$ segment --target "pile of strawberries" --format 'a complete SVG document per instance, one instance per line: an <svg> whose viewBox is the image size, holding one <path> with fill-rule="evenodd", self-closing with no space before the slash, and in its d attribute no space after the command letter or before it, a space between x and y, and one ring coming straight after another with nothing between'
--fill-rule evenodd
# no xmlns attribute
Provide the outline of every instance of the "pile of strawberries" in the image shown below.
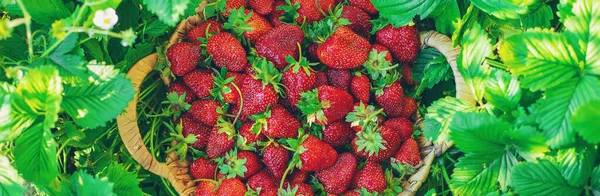
<svg viewBox="0 0 600 196"><path fill-rule="evenodd" d="M216 16L205 21L189 31L185 40L168 48L167 55L175 81L169 86L168 95L183 113L176 116L174 125L179 132L180 143L177 147L181 155L193 154L194 159L189 171L197 183L196 195L363 195L376 194L394 195L401 192L400 183L419 167L421 160L417 143L413 137L413 123L410 119L418 108L414 99L405 95L403 89L414 87L409 63L415 60L420 45L417 30L415 26L394 27L378 16L378 12L369 0L350 0L346 2L331 0L220 0L210 4L219 12Z"/></svg>

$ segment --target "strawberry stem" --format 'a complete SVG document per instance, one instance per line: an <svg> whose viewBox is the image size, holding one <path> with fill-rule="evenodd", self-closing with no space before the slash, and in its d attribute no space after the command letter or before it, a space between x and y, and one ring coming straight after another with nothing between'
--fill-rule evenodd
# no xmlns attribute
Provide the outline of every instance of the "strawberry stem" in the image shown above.
<svg viewBox="0 0 600 196"><path fill-rule="evenodd" d="M282 189L287 175L293 168L294 168L295 164L296 163L290 162L283 175L281 180L280 181L279 189ZM284 146L283 144L282 146Z"/></svg>
<svg viewBox="0 0 600 196"><path fill-rule="evenodd" d="M239 118L239 117L241 114L241 113L243 106L244 102L243 104L243 99L242 95L243 96L240 89L239 88L236 84L232 82L233 83L231 83L233 87L234 87L239 95L240 104L237 114L234 119L233 123L231 124L234 124L235 126L235 124Z"/></svg>

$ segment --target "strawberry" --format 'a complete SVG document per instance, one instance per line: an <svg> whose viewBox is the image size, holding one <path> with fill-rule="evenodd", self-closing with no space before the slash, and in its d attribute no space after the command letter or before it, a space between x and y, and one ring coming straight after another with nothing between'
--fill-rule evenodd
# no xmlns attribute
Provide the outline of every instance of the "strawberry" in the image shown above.
<svg viewBox="0 0 600 196"><path fill-rule="evenodd" d="M273 177L278 180L282 178L287 166L290 159L291 158L288 151L283 147L278 144L273 144L265 146L262 157L265 164L268 170Z"/></svg>
<svg viewBox="0 0 600 196"><path fill-rule="evenodd" d="M369 41L354 32L349 27L342 26L337 29L329 38L318 47L317 54L322 63L331 68L340 69L349 69L357 67L364 63L368 58L371 47Z"/></svg>
<svg viewBox="0 0 600 196"><path fill-rule="evenodd" d="M416 84L415 83L412 77L412 70L410 66L408 65L404 65L401 72L402 74L402 80L403 80L405 84L412 85Z"/></svg>
<svg viewBox="0 0 600 196"><path fill-rule="evenodd" d="M185 92L185 97L184 101L187 103L189 103L196 98L194 94L195 93L191 91L191 89L181 82L180 81L176 81L176 82L171 83L167 91L167 94L174 92L178 95L180 96L184 94Z"/></svg>
<svg viewBox="0 0 600 196"><path fill-rule="evenodd" d="M285 5L287 4L284 1L280 0L276 0L273 5L273 7L272 11L267 17L271 24L275 27L277 27L285 23L283 22L282 22L280 18L284 15L285 11L280 9L276 9L280 6Z"/></svg>
<svg viewBox="0 0 600 196"><path fill-rule="evenodd" d="M325 125L329 122L334 122L343 118L352 110L352 106L353 100L351 95L347 92L341 89L330 86L322 86L313 90L301 94L302 100L298 102L298 107L304 115L307 115L308 123L311 124L315 122L318 124Z"/></svg>
<svg viewBox="0 0 600 196"><path fill-rule="evenodd" d="M322 138L324 142L332 146L333 147L341 147L348 143L348 142L352 140L354 133L352 129L350 128L350 124L343 121L338 121L331 123L328 125L326 125L322 132Z"/></svg>
<svg viewBox="0 0 600 196"><path fill-rule="evenodd" d="M209 160L201 157L193 161L191 165L190 166L190 172L194 179L213 179L215 174L216 169L217 167L215 163L213 163Z"/></svg>
<svg viewBox="0 0 600 196"><path fill-rule="evenodd" d="M391 52L394 57L398 60L402 62L411 62L415 60L420 46L420 42L417 28L414 26L405 26L396 28L391 25L388 25L376 32L376 37L377 43L387 47Z"/></svg>
<svg viewBox="0 0 600 196"><path fill-rule="evenodd" d="M418 144L413 138L408 138L402 145L394 157L396 160L403 164L409 164L413 166L418 166L421 160Z"/></svg>
<svg viewBox="0 0 600 196"><path fill-rule="evenodd" d="M275 0L249 0L249 5L254 11L255 12L261 15L267 15L271 13L273 11L274 5Z"/></svg>
<svg viewBox="0 0 600 196"><path fill-rule="evenodd" d="M401 115L401 112L403 103L404 95L402 87L399 82L395 82L387 87L383 88L382 93L378 95L377 92L375 98L376 102L382 107L387 115L391 117L397 117Z"/></svg>
<svg viewBox="0 0 600 196"><path fill-rule="evenodd" d="M313 87L317 88L323 86L329 85L329 82L328 82L326 73L322 71L316 71L315 74L315 86Z"/></svg>
<svg viewBox="0 0 600 196"><path fill-rule="evenodd" d="M200 181L196 187L195 196L217 196L218 184L216 181Z"/></svg>
<svg viewBox="0 0 600 196"><path fill-rule="evenodd" d="M349 0L350 5L355 6L363 10L367 13L371 15L375 15L379 13L379 12L374 6L370 0Z"/></svg>
<svg viewBox="0 0 600 196"><path fill-rule="evenodd" d="M327 72L326 72L329 84L334 87L348 91L347 90L349 89L350 83L352 76L350 72L348 70L344 69L328 69Z"/></svg>
<svg viewBox="0 0 600 196"><path fill-rule="evenodd" d="M244 172L244 177L241 179L247 179L252 176L259 172L263 167L263 164L259 156L254 153L250 151L239 151L237 155L238 159L246 159L245 167L247 168L246 172Z"/></svg>
<svg viewBox="0 0 600 196"><path fill-rule="evenodd" d="M311 42L307 48L307 52L308 54L307 56L310 61L318 61L317 49L318 49L319 44L315 43L316 42Z"/></svg>
<svg viewBox="0 0 600 196"><path fill-rule="evenodd" d="M198 39L199 38L208 38L207 33L209 34L213 34L217 33L222 32L224 31L222 23L214 19L209 19L196 26L190 30L187 34L187 39L192 43L198 45L202 44L201 43Z"/></svg>
<svg viewBox="0 0 600 196"><path fill-rule="evenodd" d="M353 111L346 116L345 120L350 123L351 128L356 132L362 132L363 126L376 125L380 125L383 121L383 116L381 115L383 111L382 109L376 110L374 106L370 105L366 105L362 102L358 102L354 104Z"/></svg>
<svg viewBox="0 0 600 196"><path fill-rule="evenodd" d="M336 151L331 146L324 142L320 140L316 137L309 134L304 141L300 145L306 150L300 154L300 158L301 164L300 170L307 171L316 171L326 169L330 167L335 164L335 159L338 155Z"/></svg>
<svg viewBox="0 0 600 196"><path fill-rule="evenodd" d="M313 196L314 194L312 189L310 186L310 185L303 183L295 183L291 184L286 184L285 189L279 191L278 195L293 196Z"/></svg>
<svg viewBox="0 0 600 196"><path fill-rule="evenodd" d="M341 14L341 18L344 18L348 20L351 24L347 26L355 32L368 40L369 39L371 34L370 33L373 27L373 23L369 22L371 21L371 17L365 12L359 8L358 7L350 6L344 6Z"/></svg>
<svg viewBox="0 0 600 196"><path fill-rule="evenodd" d="M325 17L324 13L328 13L329 10L334 8L335 0L291 0L292 5L298 3L299 7L296 11L298 14L300 16L295 19L298 24L302 24L305 22L310 23L315 22L321 20Z"/></svg>
<svg viewBox="0 0 600 196"><path fill-rule="evenodd" d="M238 8L240 9L231 10L230 15L227 22L224 24L224 28L232 30L237 36L243 34L245 38L253 42L261 36L268 32L273 28L269 21L265 18L259 14L254 13L253 11L247 10L243 8Z"/></svg>
<svg viewBox="0 0 600 196"><path fill-rule="evenodd" d="M358 133L356 137L352 140L351 149L357 156L368 159L370 161L376 162L380 162L388 159L393 156L400 146L401 142L400 137L397 131L388 127L384 125L376 129L371 126L366 127L366 129Z"/></svg>
<svg viewBox="0 0 600 196"><path fill-rule="evenodd" d="M227 17L230 15L230 11L233 9L238 9L244 7L246 7L248 3L248 0L225 0L226 4L225 3L225 8L224 10L220 10L221 14L225 17Z"/></svg>
<svg viewBox="0 0 600 196"><path fill-rule="evenodd" d="M304 33L298 26L290 25L284 24L286 25L281 25L268 32L257 40L255 45L258 56L264 57L275 65L276 68L281 69L285 68L288 64L285 57L291 56L293 59L298 60L300 51L299 52L298 46L302 41L304 37Z"/></svg>
<svg viewBox="0 0 600 196"><path fill-rule="evenodd" d="M261 190L273 189L277 189L278 184L274 181L274 177L269 173L267 169L264 169L252 176L248 179L247 183L252 190L257 190L259 187Z"/></svg>
<svg viewBox="0 0 600 196"><path fill-rule="evenodd" d="M300 122L290 113L283 107L278 105L262 113L256 115L250 116L250 119L254 120L255 122L252 128L254 133L260 132L269 137L276 138L295 138L298 134L298 130L301 126Z"/></svg>
<svg viewBox="0 0 600 196"><path fill-rule="evenodd" d="M202 57L201 49L199 45L197 45L187 42L182 42L172 45L167 51L167 57L170 63L170 68L173 73L177 76L182 76L191 71L196 67L199 61Z"/></svg>
<svg viewBox="0 0 600 196"><path fill-rule="evenodd" d="M209 126L214 126L217 122L218 119L220 115L218 111L217 110L221 107L220 103L214 100L208 99L204 99L206 100L197 100L192 103L189 112L192 116L195 119Z"/></svg>
<svg viewBox="0 0 600 196"><path fill-rule="evenodd" d="M295 170L289 177L289 182L294 183L302 183L306 182L309 176L309 172L304 171L300 170Z"/></svg>
<svg viewBox="0 0 600 196"><path fill-rule="evenodd" d="M208 38L207 47L207 51L212 57L215 64L218 68L226 67L228 71L232 71L237 72L243 71L247 63L247 58L245 50L241 44L232 34L226 32L222 32Z"/></svg>
<svg viewBox="0 0 600 196"><path fill-rule="evenodd" d="M327 169L320 171L316 171L315 175L323 185L325 189L328 193L337 194L341 194L345 192L349 186L352 181L356 169L357 163L356 158L350 153L343 153L338 156L336 161L334 165Z"/></svg>
<svg viewBox="0 0 600 196"><path fill-rule="evenodd" d="M354 190L350 190L342 194L344 196L361 196L361 195L358 191Z"/></svg>
<svg viewBox="0 0 600 196"><path fill-rule="evenodd" d="M377 53L386 52L384 58L386 60L390 63L394 62L393 61L392 55L388 48L382 45L378 44L373 44L372 47L372 51L373 49L377 51Z"/></svg>
<svg viewBox="0 0 600 196"><path fill-rule="evenodd" d="M270 189L262 190L261 191L259 195L260 196L278 196L278 189L274 188Z"/></svg>
<svg viewBox="0 0 600 196"><path fill-rule="evenodd" d="M252 125L255 123L249 122L245 123L243 123L241 127L239 129L239 133L245 140L245 144L247 145L251 145L256 144L257 141L265 141L266 139L264 135L265 134L259 133L258 135L251 132Z"/></svg>
<svg viewBox="0 0 600 196"><path fill-rule="evenodd" d="M282 78L282 84L288 88L285 89L287 102L292 108L296 108L297 103L301 98L301 93L311 90L314 86L316 82L316 78L315 71L310 67L315 65L315 63L309 63L306 58L302 56L302 52L300 49L299 62L290 57L287 59L289 64L290 64L283 73Z"/></svg>
<svg viewBox="0 0 600 196"><path fill-rule="evenodd" d="M359 72L357 72L352 78L350 84L350 91L354 97L356 99L361 102L366 103L368 103L370 99L370 94L371 84L369 78L365 75L364 75Z"/></svg>
<svg viewBox="0 0 600 196"><path fill-rule="evenodd" d="M180 120L176 121L177 123L181 122L182 124L182 133L184 137L186 137L190 134L194 134L197 139L195 143L190 145L192 146L192 147L197 149L201 149L205 147L208 141L208 138L210 134L210 128L203 124L195 120L189 113L186 113L181 116Z"/></svg>
<svg viewBox="0 0 600 196"><path fill-rule="evenodd" d="M240 180L236 178L230 178L223 180L220 185L217 192L217 196L244 196L247 191L245 184Z"/></svg>
<svg viewBox="0 0 600 196"><path fill-rule="evenodd" d="M400 118L393 118L387 119L384 123L384 125L388 127L397 131L400 137L400 141L404 141L411 137L413 133L413 124L408 118L402 117L398 117Z"/></svg>
<svg viewBox="0 0 600 196"><path fill-rule="evenodd" d="M416 112L417 108L417 104L414 98L410 97L405 97L403 102L404 104L403 110L401 112L401 116L405 117L409 117L413 115Z"/></svg>
<svg viewBox="0 0 600 196"><path fill-rule="evenodd" d="M216 158L223 155L232 148L233 148L235 141L233 137L235 134L235 130L234 126L230 123L226 121L220 116L219 121L213 128L209 137L209 141L206 147L206 152L211 159Z"/></svg>
<svg viewBox="0 0 600 196"><path fill-rule="evenodd" d="M371 161L367 161L366 165L361 169L357 171L355 176L353 180L353 188L360 189L364 188L370 192L374 192L383 193L386 187L386 181L383 170L379 164Z"/></svg>
<svg viewBox="0 0 600 196"><path fill-rule="evenodd" d="M246 119L250 116L265 111L268 106L276 104L279 98L278 92L282 92L279 82L281 79L281 74L275 69L271 63L264 59L261 59L253 68L257 74L247 78L244 80L241 88L243 104L241 113L242 119Z"/></svg>
<svg viewBox="0 0 600 196"><path fill-rule="evenodd" d="M214 79L213 78L213 73L211 70L203 69L197 69L186 74L183 79L184 79L184 83L192 90L197 97L201 99L202 98L208 97L213 86Z"/></svg>
<svg viewBox="0 0 600 196"><path fill-rule="evenodd" d="M213 77L214 82L213 87L210 91L211 95L221 101L232 104L238 104L240 101L241 84L247 75L245 74L233 72L227 72L226 69L222 69L218 74L214 74Z"/></svg>

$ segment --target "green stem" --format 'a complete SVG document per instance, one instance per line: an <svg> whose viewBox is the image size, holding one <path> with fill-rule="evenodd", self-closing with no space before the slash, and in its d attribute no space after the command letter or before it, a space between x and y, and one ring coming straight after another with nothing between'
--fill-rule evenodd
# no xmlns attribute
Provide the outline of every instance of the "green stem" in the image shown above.
<svg viewBox="0 0 600 196"><path fill-rule="evenodd" d="M23 4L22 0L16 0L16 2L20 8L23 14L25 22L24 20L24 22L26 29L27 43L28 47L29 59L30 63L32 63L34 54L33 51L32 37L31 24L31 16L26 9L24 4Z"/></svg>
<svg viewBox="0 0 600 196"><path fill-rule="evenodd" d="M283 189L283 185L287 175L293 168L295 164L296 163L290 162L283 175L281 180L280 181L279 189Z"/></svg>
<svg viewBox="0 0 600 196"><path fill-rule="evenodd" d="M235 123L236 123L238 119L241 114L241 113L243 106L244 102L243 104L243 96L240 89L239 88L236 84L232 82L233 83L231 83L236 90L239 95L240 104L237 114L234 119L233 123L231 124L235 125Z"/></svg>

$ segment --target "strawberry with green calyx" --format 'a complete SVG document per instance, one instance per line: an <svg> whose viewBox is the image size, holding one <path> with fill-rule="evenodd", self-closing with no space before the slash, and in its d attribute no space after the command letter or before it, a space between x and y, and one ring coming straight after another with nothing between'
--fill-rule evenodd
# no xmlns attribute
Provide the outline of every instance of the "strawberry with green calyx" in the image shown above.
<svg viewBox="0 0 600 196"><path fill-rule="evenodd" d="M247 64L247 55L245 49L240 42L231 34L226 32L222 32L209 37L207 41L206 47L207 51L212 57L213 61L218 68L225 67L230 71L237 72L243 71Z"/></svg>
<svg viewBox="0 0 600 196"><path fill-rule="evenodd" d="M198 63L203 56L201 52L201 47L197 45L187 42L181 42L175 44L168 48L167 53L167 58L170 63L170 71L177 76L182 76L195 69Z"/></svg>
<svg viewBox="0 0 600 196"><path fill-rule="evenodd" d="M269 21L262 16L258 14L254 14L254 11L247 10L242 7L242 8L230 10L230 15L227 22L224 24L224 28L227 29L232 30L233 33L239 37L242 35L247 39L253 42L260 37L273 28Z"/></svg>
<svg viewBox="0 0 600 196"><path fill-rule="evenodd" d="M313 196L314 194L312 189L310 185L303 183L294 183L290 184L286 184L286 188L280 188L277 194L277 195L282 196ZM292 187L294 188L289 188Z"/></svg>
<svg viewBox="0 0 600 196"><path fill-rule="evenodd" d="M350 82L350 91L355 98L361 102L368 103L370 99L371 85L369 78L365 75L359 72L355 72L355 73Z"/></svg>
<svg viewBox="0 0 600 196"><path fill-rule="evenodd" d="M351 183L357 166L357 161L355 157L350 153L343 153L338 156L336 161L334 165L327 169L320 171L316 171L315 175L323 185L325 190L329 193L336 194L341 194L345 192Z"/></svg>
<svg viewBox="0 0 600 196"><path fill-rule="evenodd" d="M247 183L252 190L256 190L260 189L261 191L264 190L273 189L277 189L277 185L275 181L273 176L269 173L267 169L264 169L252 176L248 179Z"/></svg>
<svg viewBox="0 0 600 196"><path fill-rule="evenodd" d="M301 94L302 99L297 105L303 114L307 116L307 122L311 125L315 122L318 124L325 125L329 122L334 122L343 118L352 110L353 98L347 91L330 86L322 86L310 91Z"/></svg>
<svg viewBox="0 0 600 196"><path fill-rule="evenodd" d="M228 73L224 66L220 71L214 71L217 73L213 75L213 80L214 82L213 87L210 91L210 95L220 101L226 103L234 104L238 104L241 100L240 101L241 92L238 85L242 82L246 75L230 72Z"/></svg>
<svg viewBox="0 0 600 196"><path fill-rule="evenodd" d="M386 126L381 126L374 128L372 128L376 126L367 126L364 131L359 132L353 140L351 144L351 148L352 152L354 152L356 156L364 158L374 162L379 162L387 160L394 155L400 146L401 142L400 137L397 131Z"/></svg>
<svg viewBox="0 0 600 196"><path fill-rule="evenodd" d="M392 162L398 162L404 164L409 164L416 167L420 165L421 163L421 159L418 144L413 138L408 138L402 145L394 157L396 159Z"/></svg>
<svg viewBox="0 0 600 196"><path fill-rule="evenodd" d="M222 110L222 105L217 101L209 99L205 99L203 100L197 100L192 103L190 109L189 107L189 112L192 116L195 119L209 126L214 126L217 122L219 117L224 113Z"/></svg>
<svg viewBox="0 0 600 196"><path fill-rule="evenodd" d="M216 196L219 185L219 182L212 180L208 180L204 179L200 181L199 181L197 187L196 185L195 195L198 196Z"/></svg>
<svg viewBox="0 0 600 196"><path fill-rule="evenodd" d="M369 54L367 61L363 63L363 66L367 72L368 76L375 81L380 80L391 74L395 74L394 69L398 67L398 64L393 65L388 60L386 56L389 55L387 51L380 52L376 49L372 49Z"/></svg>
<svg viewBox="0 0 600 196"><path fill-rule="evenodd" d="M311 135L300 135L298 139L290 139L286 142L291 146L289 147L295 150L294 156L292 159L291 163L294 163L294 161L299 161L293 165L301 170L309 172L314 171L322 170L331 167L335 163L335 159L331 158L337 158L337 152L331 146L324 142L320 140L316 137ZM299 159L294 159L297 157Z"/></svg>
<svg viewBox="0 0 600 196"><path fill-rule="evenodd" d="M286 59L289 55L295 59L299 59L300 49L296 46L301 43L304 38L304 33L300 27L293 25L284 24L278 26L265 34L257 40L255 44L256 52L257 56L263 57L270 61L274 64L276 68L280 69L284 69L288 64Z"/></svg>
<svg viewBox="0 0 600 196"><path fill-rule="evenodd" d="M310 63L306 58L302 56L302 51L298 43L298 48L300 52L299 60L295 60L292 56L287 56L286 59L287 63L289 64L283 72L282 79L282 83L285 87L286 97L288 104L295 108L301 98L301 93L311 90L314 86L316 82L316 76L315 71L310 67L318 64L316 63Z"/></svg>
<svg viewBox="0 0 600 196"><path fill-rule="evenodd" d="M417 55L419 51L420 44L420 40L418 30L415 26L410 24L406 26L399 27L395 27L390 24L383 18L380 18L384 20L378 20L374 22L375 26L371 32L373 35L375 31L376 39L378 43L388 48L391 52L394 57L399 61L407 63L415 60Z"/></svg>
<svg viewBox="0 0 600 196"><path fill-rule="evenodd" d="M296 24L296 19L300 17L300 16L297 10L300 9L300 3L298 2L293 2L292 4L291 0L286 0L282 2L284 3L276 3L276 11L281 11L282 15L278 16L280 22L291 24Z"/></svg>
<svg viewBox="0 0 600 196"><path fill-rule="evenodd" d="M382 45L378 44L373 44L372 46L372 50L376 50L379 53L385 52L385 56L384 59L388 61L390 63L394 62L393 61L392 55L388 48Z"/></svg>
<svg viewBox="0 0 600 196"><path fill-rule="evenodd" d="M213 71L206 69L196 69L186 74L183 78L184 82L192 91L196 96L200 99L210 96L210 92L213 87L213 81L214 83L213 75Z"/></svg>
<svg viewBox="0 0 600 196"><path fill-rule="evenodd" d="M237 176L240 176L241 178L245 177L245 173L247 169L245 165L247 161L246 159L238 159L237 156L237 151L235 148L227 152L225 156L215 159L218 164L219 172L225 175L227 179L228 178L233 178Z"/></svg>
<svg viewBox="0 0 600 196"><path fill-rule="evenodd" d="M375 84L377 89L375 95L375 101L383 108L385 113L390 117L398 117L402 115L404 97L405 97L402 87L399 82L392 82L393 80L389 80L385 79L387 80L381 84ZM389 76L385 78L393 77L394 76Z"/></svg>
<svg viewBox="0 0 600 196"><path fill-rule="evenodd" d="M182 97L184 97L183 101L178 101L177 103L190 103L196 98L192 90L180 81L177 81L170 84L168 89L167 90L167 99L172 103L176 103L176 99L177 100L179 100L179 97L175 98L173 95L168 95L171 93L175 93L180 96L185 95ZM173 96L174 97L169 98L169 96ZM183 107L178 107L181 108L185 108Z"/></svg>
<svg viewBox="0 0 600 196"><path fill-rule="evenodd" d="M283 177L291 157L287 149L282 145L275 142L271 142L265 146L263 150L263 155L262 153L263 160L270 174L276 179L282 179Z"/></svg>
<svg viewBox="0 0 600 196"><path fill-rule="evenodd" d="M182 133L184 137L188 137L189 134L193 135L197 138L196 142L190 144L191 147L197 149L203 149L206 145L208 141L208 138L210 134L210 128L203 124L193 119L193 117L188 113L186 113L181 116L180 120L177 120L176 123L181 123L182 127Z"/></svg>
<svg viewBox="0 0 600 196"><path fill-rule="evenodd" d="M272 86L275 91L279 94L283 94L283 87L284 87L281 83L282 75L278 69L276 69L273 63L264 58L260 58L256 61L252 65L253 71L256 73L252 77L261 81L264 89L268 85Z"/></svg>
<svg viewBox="0 0 600 196"><path fill-rule="evenodd" d="M343 10L341 13L340 17L349 21L350 24L347 26L350 28L355 32L368 40L370 39L370 31L372 30L373 26L373 24L369 21L371 21L371 17L365 12L359 8L358 7L350 6L343 6Z"/></svg>
<svg viewBox="0 0 600 196"><path fill-rule="evenodd" d="M325 19L315 22L311 23L306 30L308 39L316 44L317 46L321 44L326 41L328 37L332 35L339 27L349 25L352 23L347 19L341 17L343 11L342 6L337 6L334 10L330 10L329 15ZM316 47L315 49L315 55L316 53Z"/></svg>
<svg viewBox="0 0 600 196"><path fill-rule="evenodd" d="M187 137L184 137L182 133L183 128L182 123L177 123L176 127L171 126L169 123L163 122L163 123L170 131L170 137L165 141L176 141L176 146L172 147L167 150L167 154L169 152L176 151L176 154L181 157L180 161L182 162L184 161L187 154L188 148L189 145L194 144L197 140L197 138L192 134L187 135Z"/></svg>
<svg viewBox="0 0 600 196"><path fill-rule="evenodd" d="M394 175L391 169L386 169L385 172L386 188L382 193L382 195L396 195L400 194L403 190L401 186L402 178L403 177L394 177Z"/></svg>
<svg viewBox="0 0 600 196"><path fill-rule="evenodd" d="M271 24L275 27L277 27L281 25L281 24L285 24L282 20L283 17L286 12L281 9L278 8L283 5L287 5L286 2L285 2L281 0L276 0L273 5L273 9L271 12L267 17L267 18ZM290 19L286 21L292 21L292 19Z"/></svg>
<svg viewBox="0 0 600 196"><path fill-rule="evenodd" d="M217 167L217 165L209 160L203 157L202 157L193 161L190 166L190 172L194 179L214 179L214 177Z"/></svg>
<svg viewBox="0 0 600 196"><path fill-rule="evenodd" d="M279 82L281 79L281 74L279 74L278 70L273 67L272 63L264 59L260 59L253 67L255 74L246 78L243 82L241 90L243 96L242 99L244 104L241 107L241 119L246 119L250 116L265 111L268 106L277 104L279 98L278 94L284 92Z"/></svg>
<svg viewBox="0 0 600 196"><path fill-rule="evenodd" d="M322 139L324 142L330 145L335 148L343 147L345 145L352 140L354 135L355 135L349 123L342 121L336 121L325 126L325 128L321 131ZM317 126L312 126L315 127L319 127Z"/></svg>
<svg viewBox="0 0 600 196"><path fill-rule="evenodd" d="M371 46L368 40L352 31L350 28L343 26L337 29L332 35L328 37L326 41L319 45L317 49L317 54L322 63L331 68L340 69L347 69L356 68L366 62L369 56L369 51L371 50Z"/></svg>
<svg viewBox="0 0 600 196"><path fill-rule="evenodd" d="M377 162L367 161L366 165L361 169L357 171L355 176L353 180L353 188L360 190L364 188L369 192L376 192L381 193L385 190L386 186L386 181L384 172L382 168Z"/></svg>
<svg viewBox="0 0 600 196"><path fill-rule="evenodd" d="M246 7L248 4L248 0L217 0L213 3L207 5L214 5L217 12L221 13L222 16L227 17L230 15L230 11L236 9L243 8L241 7Z"/></svg>
<svg viewBox="0 0 600 196"><path fill-rule="evenodd" d="M264 135L265 134L260 133L258 134L252 133L252 127L254 123L250 122L244 122L239 129L239 134L237 146L241 149L248 150L256 151L256 147L258 146L258 142L264 142L266 139Z"/></svg>
<svg viewBox="0 0 600 196"><path fill-rule="evenodd" d="M206 147L206 152L211 159L216 158L223 155L228 151L233 148L235 142L234 137L236 133L234 125L223 118L223 116L219 116L218 122L213 128L209 137L209 141Z"/></svg>
<svg viewBox="0 0 600 196"><path fill-rule="evenodd" d="M186 36L189 41L195 44L199 45L203 43L206 43L206 41L202 42L199 40L202 39L206 40L206 39L209 35L218 33L224 31L222 23L214 19L209 19L196 26L189 31Z"/></svg>
<svg viewBox="0 0 600 196"><path fill-rule="evenodd" d="M163 104L168 104L169 106L167 110L164 112L168 115L174 114L176 116L174 117L178 117L183 113L181 112L189 111L191 104L190 104L186 101L187 93L189 92L182 92L184 93L180 94L177 92L171 92L167 94L167 100L166 100L160 103Z"/></svg>
<svg viewBox="0 0 600 196"><path fill-rule="evenodd" d="M217 191L217 196L244 196L247 191L245 184L240 180L236 178L227 178L222 181Z"/></svg>
<svg viewBox="0 0 600 196"><path fill-rule="evenodd" d="M354 110L348 114L345 118L346 122L349 122L351 127L356 131L362 131L366 127L375 125L376 127L382 119L380 119L380 115L385 115L382 108L378 110L372 105L366 105L361 102L356 106L354 106Z"/></svg>
<svg viewBox="0 0 600 196"><path fill-rule="evenodd" d="M257 135L262 133L266 136L274 138L295 138L298 134L298 130L301 126L300 122L290 113L283 107L278 105L271 108L267 107L267 110L264 112L250 116L250 119L255 121L252 127L252 133Z"/></svg>
<svg viewBox="0 0 600 196"><path fill-rule="evenodd" d="M380 129L377 129L377 127L372 125L364 126L362 131L358 132L356 138L352 142L352 146L356 146L356 152L363 152L367 155L370 156L379 154L380 150L384 150L387 149L384 144L387 142L383 138L380 133Z"/></svg>

